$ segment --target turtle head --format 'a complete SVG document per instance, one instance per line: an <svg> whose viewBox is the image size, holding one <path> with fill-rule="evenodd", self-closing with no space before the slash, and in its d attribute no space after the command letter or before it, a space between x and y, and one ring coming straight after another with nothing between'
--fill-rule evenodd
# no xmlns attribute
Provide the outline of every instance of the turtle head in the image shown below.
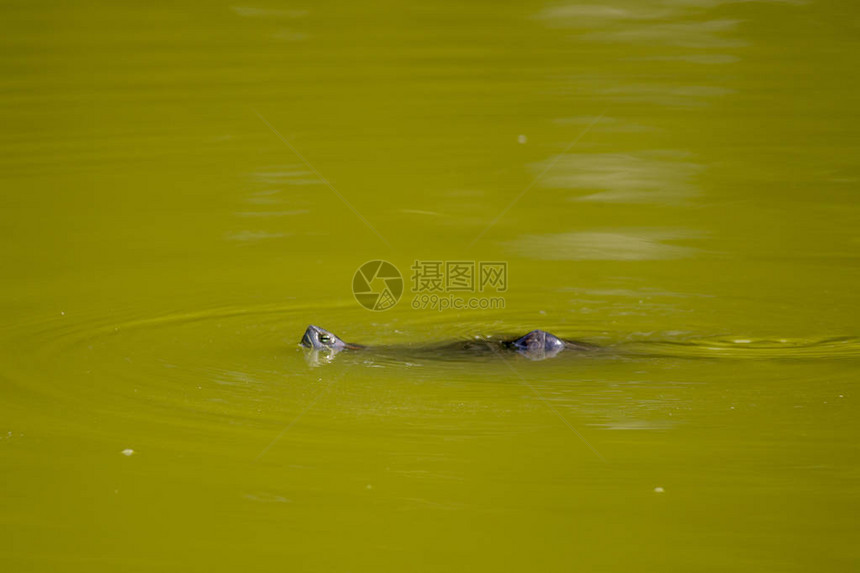
<svg viewBox="0 0 860 573"><path fill-rule="evenodd" d="M310 325L306 330L300 342L301 346L317 351L322 350L336 353L350 346L332 333L314 325Z"/></svg>
<svg viewBox="0 0 860 573"><path fill-rule="evenodd" d="M517 352L533 360L541 360L545 358L553 357L566 347L564 341L552 334L541 330L535 330L514 341L510 344Z"/></svg>

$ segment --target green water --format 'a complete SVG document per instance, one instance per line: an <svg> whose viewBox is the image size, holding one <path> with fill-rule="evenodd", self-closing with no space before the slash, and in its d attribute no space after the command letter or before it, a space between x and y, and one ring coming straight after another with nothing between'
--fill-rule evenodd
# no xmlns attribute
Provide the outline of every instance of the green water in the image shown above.
<svg viewBox="0 0 860 573"><path fill-rule="evenodd" d="M858 8L849 1L619 0L610 4L528 2L226 3L4 2L0 8L0 266L0 567L5 571L806 571L848 571L859 565L857 512L860 508L857 387L860 270ZM295 345L310 322L364 345L416 344L540 328L606 348L594 355L546 360L397 360L352 354L315 367ZM410 270L415 261L505 261L509 279L502 309L413 310ZM365 311L350 292L355 269L371 259L388 259L404 274L406 293L394 309Z"/></svg>

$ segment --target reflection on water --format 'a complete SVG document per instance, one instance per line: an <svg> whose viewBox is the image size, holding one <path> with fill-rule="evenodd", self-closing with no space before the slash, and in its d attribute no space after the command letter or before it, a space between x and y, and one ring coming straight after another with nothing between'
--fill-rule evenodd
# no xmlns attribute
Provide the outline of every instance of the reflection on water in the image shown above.
<svg viewBox="0 0 860 573"><path fill-rule="evenodd" d="M605 154L578 154L569 156L558 162L552 173L543 180L545 186L550 187L581 190L586 193L570 199L580 201L673 204L687 199L698 192L692 178L702 170L701 166L689 161L682 154L665 151L653 151L627 155Z"/></svg>
<svg viewBox="0 0 860 573"><path fill-rule="evenodd" d="M511 243L512 248L520 257L548 260L647 260L685 258L694 256L696 252L695 248L673 245L671 241L684 240L696 235L674 230L644 229L636 231L632 230L621 232L586 232L544 235L526 235Z"/></svg>
<svg viewBox="0 0 860 573"><path fill-rule="evenodd" d="M7 2L0 10L0 181L0 262L5 273L0 292L0 454L3 570L220 570L385 571L467 569L499 571L643 570L856 570L857 468L857 221L856 6L846 1L617 0L608 3L260 3L221 5L185 0L159 7L114 3ZM368 312L355 302L349 283L360 264L390 260L406 277L415 260L507 262L509 281L504 310L413 311L406 296L388 312ZM517 355L451 353L452 345L538 329L599 348L533 362ZM297 343L308 324L322 324L373 349L309 362Z"/></svg>

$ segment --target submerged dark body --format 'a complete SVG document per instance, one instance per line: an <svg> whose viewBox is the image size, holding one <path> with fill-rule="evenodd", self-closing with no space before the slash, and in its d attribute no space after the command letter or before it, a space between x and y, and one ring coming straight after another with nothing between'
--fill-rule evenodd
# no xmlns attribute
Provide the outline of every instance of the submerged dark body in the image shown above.
<svg viewBox="0 0 860 573"><path fill-rule="evenodd" d="M580 342L563 340L550 333L540 330L535 330L521 337L508 337L465 340L418 347L387 347L371 348L357 344L345 342L332 333L311 324L306 330L299 344L312 351L330 357L344 350L372 350L376 352L427 356L441 358L465 358L471 356L485 356L494 354L509 353L520 355L532 360L541 360L553 357L563 351L581 351L594 350L596 347Z"/></svg>

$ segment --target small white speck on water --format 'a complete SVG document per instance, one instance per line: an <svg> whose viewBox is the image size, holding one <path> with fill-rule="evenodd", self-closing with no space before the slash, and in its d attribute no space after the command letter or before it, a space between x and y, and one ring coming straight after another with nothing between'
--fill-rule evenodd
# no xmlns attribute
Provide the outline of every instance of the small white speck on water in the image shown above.
<svg viewBox="0 0 860 573"><path fill-rule="evenodd" d="M62 311L60 312L61 316L63 316L66 314L64 313L66 312Z"/></svg>
<svg viewBox="0 0 860 573"><path fill-rule="evenodd" d="M733 410L736 408L734 406L730 406L730 409Z"/></svg>
<svg viewBox="0 0 860 573"><path fill-rule="evenodd" d="M654 492L657 493L664 493L665 491L663 487L659 487L659 486L654 488Z"/></svg>
<svg viewBox="0 0 860 573"><path fill-rule="evenodd" d="M367 484L366 487L367 490L369 490L373 489L371 484Z"/></svg>
<svg viewBox="0 0 860 573"><path fill-rule="evenodd" d="M841 394L837 397L841 398L844 398L844 395Z"/></svg>
<svg viewBox="0 0 860 573"><path fill-rule="evenodd" d="M121 452L124 456L128 457L133 455L136 452L132 449L129 448L125 449Z"/></svg>
<svg viewBox="0 0 860 573"><path fill-rule="evenodd" d="M527 136L523 134L519 134L521 135L518 135L517 140L519 144L523 144L527 143Z"/></svg>
<svg viewBox="0 0 860 573"><path fill-rule="evenodd" d="M739 344L747 344L751 343L751 340L747 339L736 339L732 342Z"/></svg>

